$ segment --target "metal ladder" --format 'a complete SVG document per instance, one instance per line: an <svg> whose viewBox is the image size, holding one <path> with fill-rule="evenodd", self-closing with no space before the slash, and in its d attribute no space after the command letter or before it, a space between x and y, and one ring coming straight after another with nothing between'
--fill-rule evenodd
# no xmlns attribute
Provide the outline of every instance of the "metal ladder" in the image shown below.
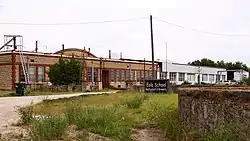
<svg viewBox="0 0 250 141"><path fill-rule="evenodd" d="M21 46L19 52L20 59L21 63L24 76L25 80L25 83L28 84L29 84L29 79L28 66L27 67L28 63L27 62L27 66L26 63L24 61L23 50L23 46Z"/></svg>

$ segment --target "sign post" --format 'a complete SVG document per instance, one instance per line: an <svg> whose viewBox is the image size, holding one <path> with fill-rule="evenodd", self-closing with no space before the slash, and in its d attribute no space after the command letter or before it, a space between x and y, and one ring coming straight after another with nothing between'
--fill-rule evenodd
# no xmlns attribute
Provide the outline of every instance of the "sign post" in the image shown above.
<svg viewBox="0 0 250 141"><path fill-rule="evenodd" d="M155 80L145 80L145 85L144 83L145 87L145 93L167 93L168 91L169 80L167 79L159 79Z"/></svg>

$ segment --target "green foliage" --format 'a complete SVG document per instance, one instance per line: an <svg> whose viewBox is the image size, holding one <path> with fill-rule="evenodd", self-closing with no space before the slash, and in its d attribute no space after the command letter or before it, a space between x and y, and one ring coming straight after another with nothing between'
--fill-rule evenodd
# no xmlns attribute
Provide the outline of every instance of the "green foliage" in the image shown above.
<svg viewBox="0 0 250 141"><path fill-rule="evenodd" d="M91 132L116 139L122 141L128 141L132 139L130 137L131 133L131 129L132 123L131 119L121 112L118 107L102 108L86 107L84 108L76 106L67 109L66 114L65 112L66 116L68 123L68 124L72 124L76 125L79 129L85 129Z"/></svg>
<svg viewBox="0 0 250 141"><path fill-rule="evenodd" d="M148 111L146 119L148 124L152 126L156 126L156 128L160 128L165 134L166 132L166 137L167 137L171 140L179 140L183 138L184 133L184 127L180 121L178 119L178 112L177 108L172 106L173 105L168 106L162 105L164 104L153 103L150 110Z"/></svg>
<svg viewBox="0 0 250 141"><path fill-rule="evenodd" d="M237 127L236 127L232 124L227 123L223 122L219 121L221 122L217 122L215 129L207 133L201 134L200 140L203 141L237 141L243 141L245 137L245 135L240 132L239 131Z"/></svg>
<svg viewBox="0 0 250 141"><path fill-rule="evenodd" d="M236 61L238 62L224 62L223 60L219 61L216 62L206 58L204 58L200 60L196 60L192 62L189 62L188 64L196 66L203 66L216 67L220 68L233 69L242 69L246 71L250 71L250 69L247 65L242 63L243 62Z"/></svg>
<svg viewBox="0 0 250 141"><path fill-rule="evenodd" d="M21 123L19 124L27 125L29 124L33 121L34 117L33 119L34 115L33 106L29 106L27 107L17 107L17 112L19 116L21 121L20 121Z"/></svg>
<svg viewBox="0 0 250 141"><path fill-rule="evenodd" d="M244 78L242 81L246 83L248 85L250 85L250 78Z"/></svg>
<svg viewBox="0 0 250 141"><path fill-rule="evenodd" d="M61 139L67 125L66 119L62 117L58 117L52 116L51 117L47 117L42 119L36 120L32 123L30 130L30 135L33 140L38 141L53 140L57 140Z"/></svg>
<svg viewBox="0 0 250 141"><path fill-rule="evenodd" d="M124 102L125 106L126 104L128 108L135 109L140 108L140 107L143 103L143 101L148 99L149 97L146 95L138 95L140 96L136 96L132 99L127 100Z"/></svg>
<svg viewBox="0 0 250 141"><path fill-rule="evenodd" d="M51 66L49 70L48 75L49 78L51 83L55 85L64 85L75 84L79 84L81 81L81 65L80 61L77 60L73 58L69 60L60 58L58 63L55 64Z"/></svg>

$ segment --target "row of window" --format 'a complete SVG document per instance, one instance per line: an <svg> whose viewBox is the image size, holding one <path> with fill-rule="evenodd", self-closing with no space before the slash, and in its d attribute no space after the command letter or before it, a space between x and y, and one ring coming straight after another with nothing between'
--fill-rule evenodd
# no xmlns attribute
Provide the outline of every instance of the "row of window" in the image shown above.
<svg viewBox="0 0 250 141"><path fill-rule="evenodd" d="M29 81L32 82L36 82L36 77L37 79L37 81L40 82L45 82L49 81L48 75L47 75L46 71L45 66L29 66L28 71L29 77ZM24 75L22 66L20 64L20 69L19 67L20 73L20 82L25 82L25 75Z"/></svg>
<svg viewBox="0 0 250 141"><path fill-rule="evenodd" d="M144 71L124 70L116 70L112 69L111 72L111 82L123 82L129 80L133 80L131 81L137 80L135 81L140 81L144 80L144 75L146 80L147 79L151 78L151 73L149 71L145 71L145 75L144 72Z"/></svg>
<svg viewBox="0 0 250 141"><path fill-rule="evenodd" d="M220 79L220 75L216 75L216 80L213 74L210 75L206 74L202 74L201 80L199 81L205 81L214 82L214 80L219 81ZM170 81L176 81L177 79L177 73L175 72L171 72L170 71L169 76ZM195 74L193 73L187 73L187 81L195 81ZM178 73L179 77L178 76L178 81L185 81L185 73ZM226 76L224 75L222 75L222 80L225 80ZM166 74L162 75L165 76L166 76Z"/></svg>

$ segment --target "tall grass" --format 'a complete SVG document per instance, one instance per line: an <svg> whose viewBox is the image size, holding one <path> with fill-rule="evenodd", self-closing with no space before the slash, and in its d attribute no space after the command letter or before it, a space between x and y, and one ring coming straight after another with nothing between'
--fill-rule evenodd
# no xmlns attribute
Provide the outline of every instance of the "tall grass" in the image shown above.
<svg viewBox="0 0 250 141"><path fill-rule="evenodd" d="M180 121L178 119L178 112L177 108L171 105L169 106L165 106L158 103L155 103L151 104L151 109L148 111L146 119L148 126L152 126L156 128L160 128L166 135L169 139L174 140L179 140L184 137L183 136L184 131L184 127Z"/></svg>
<svg viewBox="0 0 250 141"><path fill-rule="evenodd" d="M73 124L77 126L80 129L85 129L91 132L102 135L106 137L109 137L123 141L128 141L132 139L130 137L131 133L131 129L132 123L131 119L121 112L118 107L101 108L87 107L83 108L79 107L70 107L66 112L66 117L69 124Z"/></svg>
<svg viewBox="0 0 250 141"><path fill-rule="evenodd" d="M16 107L16 111L18 114L20 118L20 124L24 125L28 125L29 124L33 121L34 113L32 103L30 106L26 107Z"/></svg>
<svg viewBox="0 0 250 141"><path fill-rule="evenodd" d="M53 140L57 140L61 139L67 125L67 123L66 119L60 116L49 116L51 117L42 118L44 119L35 120L32 122L30 130L30 135L33 140L38 141Z"/></svg>
<svg viewBox="0 0 250 141"><path fill-rule="evenodd" d="M146 95L138 95L136 96L132 99L131 99L124 101L124 104L127 105L128 108L135 109L140 108L140 107L143 103L144 100L148 100L149 97Z"/></svg>

